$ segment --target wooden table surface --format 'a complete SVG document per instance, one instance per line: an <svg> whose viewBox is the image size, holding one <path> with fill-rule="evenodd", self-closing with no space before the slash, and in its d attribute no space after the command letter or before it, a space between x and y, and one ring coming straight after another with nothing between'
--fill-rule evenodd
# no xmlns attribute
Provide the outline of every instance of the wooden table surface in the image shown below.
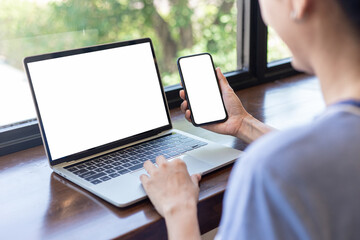
<svg viewBox="0 0 360 240"><path fill-rule="evenodd" d="M24 151L0 157L0 239L107 239L111 238L132 239L166 239L166 231L164 220L157 214L149 200L144 200L132 206L125 208L117 208L52 172L50 168L42 145ZM304 74L293 77L238 91L237 93L246 109L254 116L272 126L279 129L283 129L308 122L325 108L317 80L313 77ZM227 166L203 177L200 186L199 206L198 211L200 228L202 233L206 232L218 226L221 214L223 195L232 166ZM216 134L193 126L185 120L178 108L171 111L174 128L182 130L216 142L242 150L248 146L243 142L233 137Z"/></svg>

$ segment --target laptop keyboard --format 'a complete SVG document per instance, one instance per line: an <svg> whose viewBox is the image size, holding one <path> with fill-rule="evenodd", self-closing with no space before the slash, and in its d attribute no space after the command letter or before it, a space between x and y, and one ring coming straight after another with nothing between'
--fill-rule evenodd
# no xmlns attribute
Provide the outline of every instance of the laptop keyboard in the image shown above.
<svg viewBox="0 0 360 240"><path fill-rule="evenodd" d="M69 166L65 167L65 169L94 184L98 184L120 176L127 173L139 170L143 168L143 164L147 159L154 163L157 156L162 155L166 158L172 158L205 145L207 145L207 143L179 134L172 134L133 146L92 159Z"/></svg>

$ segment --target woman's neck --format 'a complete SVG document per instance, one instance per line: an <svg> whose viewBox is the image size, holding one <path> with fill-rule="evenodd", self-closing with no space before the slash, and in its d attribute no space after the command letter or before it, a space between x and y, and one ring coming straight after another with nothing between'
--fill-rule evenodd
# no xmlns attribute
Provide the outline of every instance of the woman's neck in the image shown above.
<svg viewBox="0 0 360 240"><path fill-rule="evenodd" d="M314 53L314 62L313 64L315 73L319 79L326 104L329 105L342 100L351 99L356 99L360 100L360 40L355 38L351 35L347 34L348 35L337 36L335 39L324 41L324 46L320 49L318 53Z"/></svg>

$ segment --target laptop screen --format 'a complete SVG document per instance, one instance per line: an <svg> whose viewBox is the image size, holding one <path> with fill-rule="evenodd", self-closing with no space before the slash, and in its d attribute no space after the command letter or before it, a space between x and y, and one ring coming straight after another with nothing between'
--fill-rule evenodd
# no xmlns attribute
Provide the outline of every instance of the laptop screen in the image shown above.
<svg viewBox="0 0 360 240"><path fill-rule="evenodd" d="M150 40L134 44L128 44L102 49L98 47L88 52L86 48L75 54L71 53L53 57L46 56L38 61L33 61L26 58L25 61L41 125L44 139L50 160L54 161L60 159L124 139L166 126L170 125L167 107Z"/></svg>

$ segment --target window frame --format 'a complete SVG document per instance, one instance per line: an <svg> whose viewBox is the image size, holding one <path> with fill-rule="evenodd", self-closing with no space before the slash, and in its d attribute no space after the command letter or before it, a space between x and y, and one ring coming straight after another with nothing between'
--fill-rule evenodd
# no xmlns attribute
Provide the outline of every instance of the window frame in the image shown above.
<svg viewBox="0 0 360 240"><path fill-rule="evenodd" d="M241 35L238 34L238 44L240 41L241 45L236 47L242 50L242 64L243 69L229 72L224 74L228 80L233 89L237 90L265 83L277 79L294 75L300 73L293 69L290 63L291 59L285 59L269 63L267 61L267 35L268 37L267 27L262 20L258 1L246 0L238 0L237 3L242 5L237 9L242 11L241 16L241 21L237 20L243 24L236 29L242 30ZM0 128L0 156L34 147L42 144L42 141L38 124L36 119L32 119L21 123L16 123L6 127ZM168 103L170 109L178 107L182 101L179 96L180 84L165 87L165 91Z"/></svg>

